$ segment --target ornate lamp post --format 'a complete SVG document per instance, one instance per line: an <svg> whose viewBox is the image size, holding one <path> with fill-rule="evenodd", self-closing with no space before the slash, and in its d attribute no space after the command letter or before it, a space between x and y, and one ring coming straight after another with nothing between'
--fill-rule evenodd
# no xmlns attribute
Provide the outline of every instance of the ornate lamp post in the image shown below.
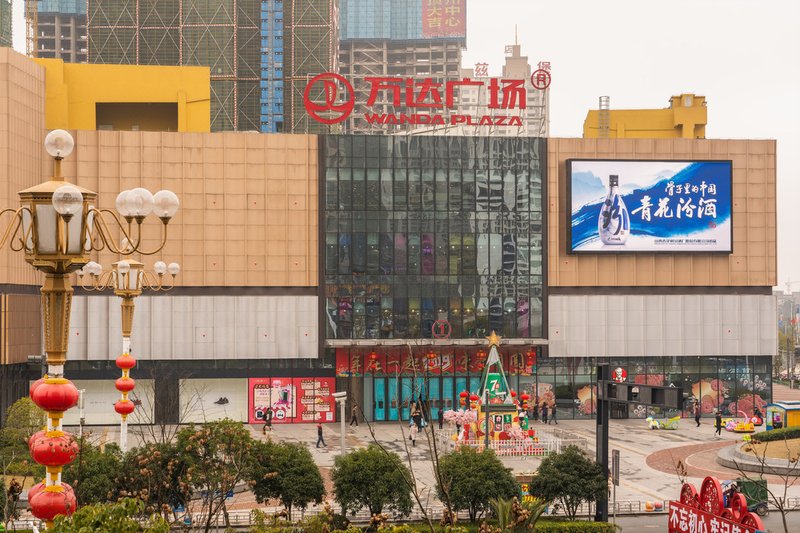
<svg viewBox="0 0 800 533"><path fill-rule="evenodd" d="M122 334L123 346L122 353L116 360L116 365L122 370L122 376L115 381L115 386L121 393L121 399L113 405L115 410L121 417L120 434L120 448L122 452L127 452L127 416L134 412L135 405L128 399L128 395L135 387L135 382L128 374L137 362L130 354L130 340L132 332L134 309L134 299L139 296L145 288L158 292L173 289L175 278L180 271L178 263L167 264L162 261L155 262L152 272L145 271L142 263L132 260L124 260L114 263L110 271L103 273L101 264L91 261L77 272L80 285L86 290L101 291L112 287L116 296L121 297ZM171 277L168 284L165 284L165 275L168 271ZM83 280L88 274L89 284L85 284Z"/></svg>
<svg viewBox="0 0 800 533"><path fill-rule="evenodd" d="M163 226L161 244L152 254L164 247L168 222L178 209L178 198L171 191L160 191L154 195L142 188L121 193L116 201L123 219L110 210L96 208L97 193L65 182L61 172L61 160L72 152L75 143L68 132L54 129L45 138L45 148L54 159L54 173L50 180L19 192L21 207L1 210L0 215L12 213L12 219L0 238L0 247L7 242L12 250L24 252L26 261L46 276L41 291L41 300L47 370L46 375L32 385L30 391L32 401L47 413L47 427L33 436L28 443L32 458L47 469L46 479L29 491L29 505L34 516L51 524L56 515L71 515L77 506L73 488L61 482L61 470L77 455L77 446L73 436L62 430L63 413L77 403L79 395L75 386L63 376L67 353L71 302L73 291L68 275L88 263L90 251L106 248L115 253L126 255L141 251L141 226L146 216L155 211ZM122 246L116 245L108 224L115 225L124 238Z"/></svg>

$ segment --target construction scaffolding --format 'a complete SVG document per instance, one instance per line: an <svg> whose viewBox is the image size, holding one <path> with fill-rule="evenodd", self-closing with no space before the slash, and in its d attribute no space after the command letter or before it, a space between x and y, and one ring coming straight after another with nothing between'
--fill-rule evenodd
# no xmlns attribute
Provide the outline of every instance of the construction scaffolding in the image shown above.
<svg viewBox="0 0 800 533"><path fill-rule="evenodd" d="M88 0L88 58L90 63L185 66L210 66L211 90L211 131L260 131L260 92L259 88L261 59L260 49L261 13L262 2L257 0Z"/></svg>
<svg viewBox="0 0 800 533"><path fill-rule="evenodd" d="M284 17L285 35L287 40L284 70L285 84L285 131L292 133L328 133L330 128L309 118L304 105L304 93L309 80L320 73L335 72L338 46L338 17L336 0L284 0ZM312 94L312 99L322 96Z"/></svg>

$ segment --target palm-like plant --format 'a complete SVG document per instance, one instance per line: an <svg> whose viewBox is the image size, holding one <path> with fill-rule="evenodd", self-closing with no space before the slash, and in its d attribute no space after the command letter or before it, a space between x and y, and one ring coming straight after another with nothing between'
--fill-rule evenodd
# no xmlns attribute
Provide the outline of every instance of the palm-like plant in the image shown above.
<svg viewBox="0 0 800 533"><path fill-rule="evenodd" d="M526 501L521 504L516 497L511 500L494 498L489 500L491 506L494 514L498 522L497 527L503 532L520 533L533 530L536 522L544 512L547 507L547 502L538 500L534 501Z"/></svg>

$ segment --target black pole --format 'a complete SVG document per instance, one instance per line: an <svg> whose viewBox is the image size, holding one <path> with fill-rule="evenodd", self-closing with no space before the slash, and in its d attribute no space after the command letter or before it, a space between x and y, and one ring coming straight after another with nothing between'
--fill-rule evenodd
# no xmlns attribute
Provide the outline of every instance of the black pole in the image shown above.
<svg viewBox="0 0 800 533"><path fill-rule="evenodd" d="M609 471L609 457L608 453L609 443L609 433L608 429L609 421L609 412L610 402L608 398L607 383L610 378L608 363L598 364L597 371L597 384L598 396L596 422L596 461L601 466L606 480L608 479ZM598 499L596 507L595 521L600 522L608 522L608 492L604 489L602 498Z"/></svg>

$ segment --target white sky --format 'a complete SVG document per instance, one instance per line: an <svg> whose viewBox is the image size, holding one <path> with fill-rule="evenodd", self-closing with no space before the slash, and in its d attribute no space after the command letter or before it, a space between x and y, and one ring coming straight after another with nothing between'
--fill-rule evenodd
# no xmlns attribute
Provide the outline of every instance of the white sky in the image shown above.
<svg viewBox="0 0 800 533"><path fill-rule="evenodd" d="M580 137L587 109L596 109L599 95L610 95L612 109L667 107L669 96L688 91L708 97L707 138L727 138L778 139L778 278L781 289L788 278L797 282L793 288L800 291L800 234L795 203L800 201L800 68L800 1L796 0L599 0L468 0L468 41L463 63L489 62L491 74L500 74L505 45L514 43L514 24L518 25L520 43L534 66L540 60L550 60L553 71L550 126L552 136ZM24 51L23 0L14 0L14 43L16 50Z"/></svg>

